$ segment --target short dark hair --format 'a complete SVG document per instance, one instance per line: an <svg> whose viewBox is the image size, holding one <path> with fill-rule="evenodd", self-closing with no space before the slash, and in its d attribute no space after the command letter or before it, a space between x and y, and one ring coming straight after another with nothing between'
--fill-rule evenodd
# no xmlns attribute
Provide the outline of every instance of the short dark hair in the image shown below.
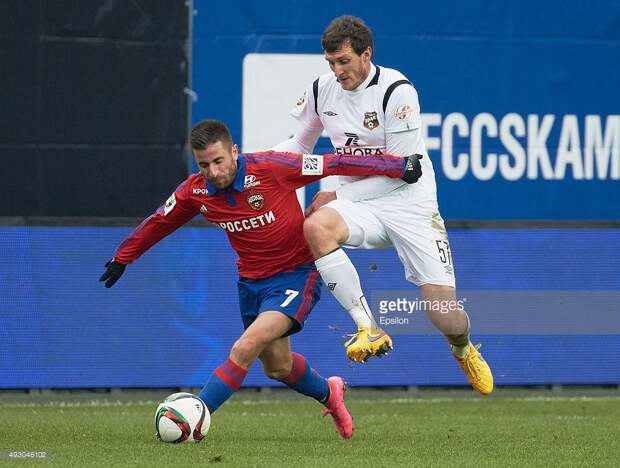
<svg viewBox="0 0 620 468"><path fill-rule="evenodd" d="M325 52L329 53L333 53L340 49L344 44L349 43L356 54L360 55L369 47L373 48L373 37L370 29L361 18L347 15L336 18L327 26L322 36L322 46Z"/></svg>
<svg viewBox="0 0 620 468"><path fill-rule="evenodd" d="M208 146L216 143L220 141L225 145L232 146L232 138L228 129L224 123L220 121L207 119L200 122L193 127L191 131L190 142L192 150L203 150Z"/></svg>

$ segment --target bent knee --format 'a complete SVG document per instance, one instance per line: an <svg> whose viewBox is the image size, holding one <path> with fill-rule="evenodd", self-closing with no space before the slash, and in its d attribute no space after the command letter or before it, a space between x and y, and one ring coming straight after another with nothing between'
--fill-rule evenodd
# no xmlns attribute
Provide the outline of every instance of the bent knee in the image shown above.
<svg viewBox="0 0 620 468"><path fill-rule="evenodd" d="M264 372L267 377L274 380L282 381L286 379L290 375L291 367L281 366L280 367L268 368L264 368Z"/></svg>
<svg viewBox="0 0 620 468"><path fill-rule="evenodd" d="M314 243L326 240L334 240L341 244L345 242L348 236L348 230L346 224L338 212L330 208L322 208L305 219L303 227L304 235L306 239L309 243Z"/></svg>
<svg viewBox="0 0 620 468"><path fill-rule="evenodd" d="M430 297L442 297L448 299L453 299L456 295L456 289L452 286L431 284L427 284L423 284L420 288L423 296Z"/></svg>
<svg viewBox="0 0 620 468"><path fill-rule="evenodd" d="M325 219L326 218L320 215L322 214L318 212L305 219L303 226L304 235L307 241L318 240L323 238L329 236L331 230L329 220Z"/></svg>
<svg viewBox="0 0 620 468"><path fill-rule="evenodd" d="M244 361L251 359L259 354L264 346L261 342L252 338L248 337L240 337L234 344L231 350L231 356L237 358L237 362Z"/></svg>
<svg viewBox="0 0 620 468"><path fill-rule="evenodd" d="M455 287L453 286L437 284L428 283L424 283L419 287L423 290L433 291L450 292L455 292Z"/></svg>

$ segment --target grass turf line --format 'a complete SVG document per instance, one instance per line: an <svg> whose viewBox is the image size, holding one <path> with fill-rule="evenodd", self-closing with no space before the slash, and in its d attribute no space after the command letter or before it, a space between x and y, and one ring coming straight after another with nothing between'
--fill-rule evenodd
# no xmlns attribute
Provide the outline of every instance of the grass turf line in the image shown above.
<svg viewBox="0 0 620 468"><path fill-rule="evenodd" d="M337 435L330 417L320 418L320 405L309 400L237 396L222 407L213 417L211 429L206 439L198 444L163 444L155 440L153 422L154 402L130 402L108 403L82 401L57 404L24 400L20 403L0 403L2 414L0 421L0 464L11 466L164 466L168 464L230 466L356 466L363 460L365 466L612 466L618 462L617 436L620 432L620 397L568 398L559 397L507 398L356 398L354 394L348 402L356 427L352 441L343 441ZM49 454L46 460L8 460L5 454L9 451L45 451Z"/></svg>

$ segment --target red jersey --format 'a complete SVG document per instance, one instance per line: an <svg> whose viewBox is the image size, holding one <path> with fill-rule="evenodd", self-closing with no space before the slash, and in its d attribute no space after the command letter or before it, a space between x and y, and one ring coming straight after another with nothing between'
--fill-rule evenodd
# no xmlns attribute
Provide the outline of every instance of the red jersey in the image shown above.
<svg viewBox="0 0 620 468"><path fill-rule="evenodd" d="M208 220L225 230L232 246L238 254L237 264L240 276L251 279L265 278L284 271L291 271L299 266L314 261L303 234L304 215L295 191L304 185L330 175L384 175L397 178L404 174L405 159L389 155L371 156L365 157L333 154L322 156L268 151L259 153L240 154L237 161L238 169L233 183L226 190L219 190L209 183L202 174L191 174L156 212L142 222L117 248L114 259L120 263L127 264L134 261L153 245L200 213Z"/></svg>

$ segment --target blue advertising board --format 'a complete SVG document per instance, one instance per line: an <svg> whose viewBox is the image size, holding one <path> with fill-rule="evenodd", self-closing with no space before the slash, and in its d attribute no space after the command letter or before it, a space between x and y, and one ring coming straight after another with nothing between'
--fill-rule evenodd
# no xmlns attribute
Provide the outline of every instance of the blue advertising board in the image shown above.
<svg viewBox="0 0 620 468"><path fill-rule="evenodd" d="M113 288L107 289L97 281L117 243L130 232L129 228L81 227L5 227L0 230L0 245L5 265L0 274L0 388L176 387L200 387L217 366L227 359L230 348L242 331L237 298L235 257L222 229L185 227L159 243L132 265ZM533 230L453 229L450 234L457 276L458 296L471 316L474 342L482 342L485 358L492 364L497 385L584 384L620 383L620 308L620 230L547 229ZM466 385L465 377L451 357L444 338L431 326L423 311L410 309L398 316L385 301L416 303L418 290L405 280L402 268L393 249L349 252L379 321L386 318L398 324L386 326L394 338L395 350L386 358L355 366L347 360L342 343L354 324L325 288L303 331L292 337L292 349L305 355L322 375L341 375L352 385ZM281 385L265 377L256 363L244 383L248 386Z"/></svg>

